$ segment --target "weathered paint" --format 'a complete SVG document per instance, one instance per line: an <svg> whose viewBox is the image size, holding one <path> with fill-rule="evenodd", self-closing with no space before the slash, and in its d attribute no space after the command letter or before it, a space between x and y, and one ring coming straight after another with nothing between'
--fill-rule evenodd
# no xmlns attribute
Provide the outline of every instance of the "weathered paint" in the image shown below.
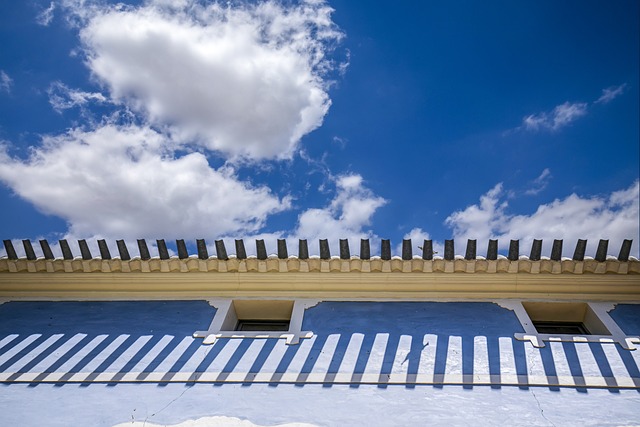
<svg viewBox="0 0 640 427"><path fill-rule="evenodd" d="M208 416L193 420L189 420L176 424L168 425L166 424L160 425L146 420L142 421L132 421L116 425L115 427L263 427L248 420L243 420L237 417L219 416L210 417ZM316 427L315 425L304 423L299 423L294 423L279 424L274 427Z"/></svg>
<svg viewBox="0 0 640 427"><path fill-rule="evenodd" d="M42 383L36 386L14 384L0 386L0 424L8 426L36 426L67 427L72 425L110 427L131 421L150 422L160 425L170 425L211 416L225 416L243 419L259 425L270 426L287 423L302 422L320 426L396 426L419 425L484 426L497 425L520 426L637 426L640 394L633 390L610 391L601 389L580 390L565 388L561 389L504 387L421 386L415 387L362 385L355 387L344 385L325 386L316 384L300 386L285 384L274 386L263 384L242 385L238 384L169 384L163 385L145 384L89 385L67 384L60 386Z"/></svg>
<svg viewBox="0 0 640 427"><path fill-rule="evenodd" d="M640 334L640 304L618 304L614 310L610 314L611 316L627 335L635 335Z"/></svg>
<svg viewBox="0 0 640 427"><path fill-rule="evenodd" d="M10 302L0 305L0 378L7 383L0 386L0 425L114 425L133 420L172 424L214 416L237 417L262 426L299 422L321 425L407 425L430 419L434 424L466 424L472 416L475 424L544 425L616 425L637 423L640 352L625 350L616 344L554 343L539 349L513 338L514 333L523 331L514 313L493 303L446 302L323 302L307 310L302 327L316 334L293 347L274 339L220 339L211 347L190 336L196 330L206 328L216 310L204 301L132 302ZM610 313L626 334L640 334L640 305L622 304Z"/></svg>

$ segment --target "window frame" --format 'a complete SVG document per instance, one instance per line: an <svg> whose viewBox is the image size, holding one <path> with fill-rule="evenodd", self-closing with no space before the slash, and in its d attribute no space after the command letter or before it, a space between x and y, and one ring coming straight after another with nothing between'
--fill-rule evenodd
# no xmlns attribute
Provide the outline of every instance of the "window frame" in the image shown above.
<svg viewBox="0 0 640 427"><path fill-rule="evenodd" d="M607 334L572 334L540 333L536 328L533 321L523 304L532 303L559 304L567 303L568 301L528 300L519 301L507 300L501 300L498 305L514 311L525 332L523 333L515 333L514 336L517 340L531 342L533 346L538 348L545 347L545 342L574 342L617 343L623 348L629 350L636 350L635 344L640 344L640 337L626 335L608 313L615 308L616 303L602 302L590 302L578 301L578 303L586 305L590 315L594 316L594 321L599 323L598 327L602 330L606 330ZM590 325L585 324L588 331ZM574 300L569 302L576 303Z"/></svg>
<svg viewBox="0 0 640 427"><path fill-rule="evenodd" d="M592 334L583 322L552 321L542 320L544 321L537 321L533 321L534 326L539 334L560 334L583 335L592 335ZM548 329L573 329L578 331L574 333L562 332L549 332Z"/></svg>
<svg viewBox="0 0 640 427"><path fill-rule="evenodd" d="M244 331L242 332L251 331L289 331L290 320L274 320L252 319L239 319L235 328L235 331ZM267 326L261 329L256 326Z"/></svg>
<svg viewBox="0 0 640 427"><path fill-rule="evenodd" d="M285 339L286 345L295 345L299 343L301 339L309 338L313 337L313 331L302 331L302 324L305 310L318 304L320 300L300 299L277 299L273 298L265 299L250 299L235 298L231 299L217 299L208 301L211 306L216 308L216 312L210 324L209 328L205 331L197 331L193 333L193 338L204 338L203 344L212 344L219 338L262 339L266 338ZM235 330L239 319L235 312L234 301L292 301L293 305L288 330L284 331L241 331Z"/></svg>

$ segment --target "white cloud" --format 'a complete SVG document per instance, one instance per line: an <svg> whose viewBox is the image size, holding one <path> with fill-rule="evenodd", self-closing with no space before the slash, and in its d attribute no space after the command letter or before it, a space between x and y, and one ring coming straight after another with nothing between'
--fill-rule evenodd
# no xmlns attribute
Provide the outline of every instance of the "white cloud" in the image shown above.
<svg viewBox="0 0 640 427"><path fill-rule="evenodd" d="M590 103L582 102L566 102L555 107L552 111L529 115L524 117L522 124L518 129L523 129L531 131L538 131L543 130L556 131L568 125L577 119L587 114ZM602 90L602 94L597 100L592 102L592 104L606 104L622 94L628 85L626 83L621 85L609 87Z"/></svg>
<svg viewBox="0 0 640 427"><path fill-rule="evenodd" d="M403 236L403 239L411 239L413 255L422 256L424 240L433 240L429 233L425 231L420 228L414 228ZM442 242L434 241L432 243L433 246L434 256L443 256L444 252L444 247ZM399 255L402 254L402 243L399 243L396 247L395 254Z"/></svg>
<svg viewBox="0 0 640 427"><path fill-rule="evenodd" d="M584 116L587 113L588 103L575 102L575 103L566 102L557 106L550 112L544 112L527 116L523 118L523 127L527 130L537 131L540 130L549 130L556 131L568 125L580 117Z"/></svg>
<svg viewBox="0 0 640 427"><path fill-rule="evenodd" d="M40 25L44 26L48 26L51 22L54 16L55 4L54 2L51 2L49 6L40 13L36 18L36 22Z"/></svg>
<svg viewBox="0 0 640 427"><path fill-rule="evenodd" d="M602 90L602 95L594 103L601 103L606 104L622 94L628 85L626 83L618 86L613 86Z"/></svg>
<svg viewBox="0 0 640 427"><path fill-rule="evenodd" d="M328 239L332 256L339 256L339 239L348 239L351 255L358 255L360 248L360 239L370 239L371 254L379 253L380 239L368 228L376 211L388 202L384 199L377 196L364 185L364 181L360 175L351 174L334 177L330 176L326 177L336 185L336 192L334 197L324 208L308 208L299 215L297 223L289 230L261 233L250 233L242 235L229 235L222 238L229 253L235 253L235 246L234 239L243 238L245 242L245 248L248 255L256 255L255 239L264 239L268 255L277 253L277 239L286 239L289 255L298 255L298 239L306 239L310 255L319 255L319 239ZM213 242L211 242L209 253L215 254Z"/></svg>
<svg viewBox="0 0 640 427"><path fill-rule="evenodd" d="M504 198L502 184L497 185L480 198L480 203L469 206L463 210L452 213L446 220L446 224L453 228L455 238L463 241L467 239L477 239L481 241L498 238L503 249L510 239L521 239L521 254L527 254L533 239L543 239L544 253L549 253L554 239L564 239L563 254L571 257L578 239L589 239L589 251L593 255L599 239L609 239L609 253L616 256L624 239L633 239L633 253L638 253L640 186L638 180L627 189L614 192L606 197L583 197L573 194L563 199L557 199L548 204L540 205L535 212L529 215L514 215L507 211L508 205Z"/></svg>
<svg viewBox="0 0 640 427"><path fill-rule="evenodd" d="M332 250L332 254L337 255L337 250L339 239L349 239L351 252L355 255L359 249L359 239L366 238L371 238L375 236L372 231L365 228L371 224L372 217L378 209L386 204L386 200L376 195L364 185L362 176L355 174L336 177L336 195L329 205L323 208L314 208L305 210L299 217L296 229L289 237L315 241L319 239L328 239Z"/></svg>
<svg viewBox="0 0 640 427"><path fill-rule="evenodd" d="M539 176L534 180L533 180L531 188L525 190L525 195L537 195L547 187L552 176L550 170L546 167Z"/></svg>
<svg viewBox="0 0 640 427"><path fill-rule="evenodd" d="M0 91L4 91L8 93L12 92L11 91L11 88L13 84L13 80L4 70L0 70Z"/></svg>
<svg viewBox="0 0 640 427"><path fill-rule="evenodd" d="M455 239L477 239L480 241L486 241L499 232L493 230L499 230L502 225L501 221L504 215L503 213L507 206L507 201L500 202L500 197L503 192L503 185L500 183L480 197L480 203L475 205L470 206L461 211L457 211L448 216L445 223L453 229Z"/></svg>
<svg viewBox="0 0 640 427"><path fill-rule="evenodd" d="M102 103L107 102L105 96L98 92L86 92L70 88L61 82L58 81L51 84L48 89L49 101L56 112L60 113L64 110L79 106L79 107L83 107L93 100L93 102Z"/></svg>
<svg viewBox="0 0 640 427"><path fill-rule="evenodd" d="M240 181L230 161L291 157L302 137L320 125L331 103L327 93L329 72L341 69L326 55L343 36L331 19L332 9L323 1L309 0L296 4L267 1L258 4L152 0L140 6L110 5L97 1L67 0L53 3L40 16L43 26L49 23L55 7L62 7L68 20L78 27L86 62L96 82L104 88L103 93L73 89L60 82L53 82L48 89L50 103L58 113L77 106L84 112L97 103L117 104L118 111L96 123L90 113L82 116L89 122L62 135L44 137L40 147L32 147L29 159L12 158L0 146L0 181L45 213L59 216L68 222L67 238L108 239L145 237L185 238L252 235L260 232L269 215L291 208L291 198L275 196L267 187ZM331 216L340 229L360 231L380 202L352 176L339 179L338 196L329 208L317 210ZM212 168L207 161L212 149L228 160L225 167ZM11 80L3 71L0 89L10 90ZM306 228L313 222L311 213L302 213Z"/></svg>
<svg viewBox="0 0 640 427"><path fill-rule="evenodd" d="M302 137L320 125L330 105L325 76L334 66L325 55L342 36L331 19L332 9L323 2L310 0L298 5L285 5L275 1L229 5L216 3L206 6L197 1L169 2L150 2L140 7L87 5L83 2L72 2L66 6L74 13L81 25L80 35L87 57L87 64L96 79L106 86L113 100L143 114L155 125L173 125L172 134L186 141L194 139L207 148L220 151L226 156L256 159L290 157Z"/></svg>
<svg viewBox="0 0 640 427"><path fill-rule="evenodd" d="M232 168L212 169L203 154L195 152L177 157L175 151L178 147L163 135L147 127L106 125L93 131L72 130L67 134L44 138L42 146L33 149L30 158L24 161L11 158L4 151L0 151L0 178L20 196L34 204L41 211L66 219L69 224L69 236L93 236L98 234L120 238L160 237L188 239L256 231L262 227L268 215L290 208L289 198L279 199L265 187L256 187L238 180Z"/></svg>

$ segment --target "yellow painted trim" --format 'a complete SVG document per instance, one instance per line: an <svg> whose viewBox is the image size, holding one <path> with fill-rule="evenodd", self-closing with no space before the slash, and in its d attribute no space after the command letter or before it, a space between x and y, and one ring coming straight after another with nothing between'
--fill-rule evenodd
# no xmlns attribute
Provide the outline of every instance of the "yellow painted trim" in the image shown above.
<svg viewBox="0 0 640 427"><path fill-rule="evenodd" d="M193 272L188 274L178 273L109 273L89 274L67 273L0 274L0 299L194 299L250 297L271 298L350 298L427 299L431 298L496 299L502 298L607 301L640 301L640 274L540 274L518 273L507 274L391 273L241 273L203 273Z"/></svg>

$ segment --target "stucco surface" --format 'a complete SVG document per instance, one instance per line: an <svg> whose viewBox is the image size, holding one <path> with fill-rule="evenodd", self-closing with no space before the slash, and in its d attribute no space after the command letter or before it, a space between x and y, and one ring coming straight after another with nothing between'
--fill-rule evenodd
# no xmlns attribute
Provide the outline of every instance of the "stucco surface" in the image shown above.
<svg viewBox="0 0 640 427"><path fill-rule="evenodd" d="M640 304L618 304L610 314L611 316L626 334L631 335L640 335Z"/></svg>
<svg viewBox="0 0 640 427"><path fill-rule="evenodd" d="M149 421L159 425L176 425L193 420L199 426L217 425L206 417L230 417L264 427L296 422L319 425L424 425L426 420L435 425L637 425L640 402L640 351L623 350L618 344L555 342L539 349L512 336L523 329L512 311L490 302L322 302L306 311L303 328L314 332L314 337L291 347L277 339L221 339L207 346L190 334L207 327L217 310L204 301L135 301L129 302L8 302L0 307L0 425L62 426L77 425L113 426L132 421ZM638 334L639 305L621 304L610 313L626 333Z"/></svg>
<svg viewBox="0 0 640 427"><path fill-rule="evenodd" d="M523 331L514 313L493 303L465 302L322 302L306 311L302 329L313 331L314 337L290 346L277 339L220 339L210 346L191 336L195 330L205 329L216 310L204 301L136 302L11 302L0 305L0 382L218 382L428 384L464 384L636 387L640 386L640 351L625 350L616 344L551 342L541 349L514 339L514 333ZM636 305L625 305L613 311L621 325L631 331L635 331L638 312Z"/></svg>
<svg viewBox="0 0 640 427"><path fill-rule="evenodd" d="M145 420L158 425L170 425L217 415L240 418L259 425L270 426L287 423L301 422L322 426L400 426L417 425L486 426L490 425L523 426L609 426L638 425L637 411L640 406L640 395L637 391L623 390L615 393L605 390L591 390L532 388L504 387L500 388L448 386L443 387L423 386L414 387L362 385L358 387L310 385L298 386L288 384L275 386L260 384L245 386L237 384L209 385L170 384L163 386L148 384L87 385L67 384L63 385L41 384L34 387L24 384L0 385L0 424L67 427L73 425L110 427L122 423Z"/></svg>

